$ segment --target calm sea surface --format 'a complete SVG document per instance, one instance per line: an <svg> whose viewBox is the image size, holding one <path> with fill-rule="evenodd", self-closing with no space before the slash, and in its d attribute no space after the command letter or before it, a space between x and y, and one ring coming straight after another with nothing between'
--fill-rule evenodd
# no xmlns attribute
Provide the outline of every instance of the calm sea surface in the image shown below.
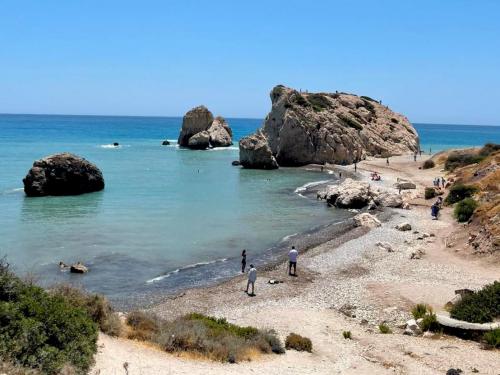
<svg viewBox="0 0 500 375"><path fill-rule="evenodd" d="M264 263L291 235L345 219L350 213L326 208L324 204L301 196L296 189L308 183L334 179L333 175L290 169L267 171L244 170L231 166L231 161L238 159L238 147L208 151L193 151L176 148L175 142L170 146L160 146L164 139L176 140L182 118L16 115L0 115L0 255L4 255L17 271L34 273L42 283L72 282L107 295L116 302L150 294L171 292L183 287L200 285L236 274L238 270L239 254L242 248L249 249L249 262ZM106 188L101 192L72 197L26 198L22 190L22 180L34 160L50 154L64 151L78 154L97 164L104 173ZM416 124L424 151L478 145L487 142L500 142L500 127ZM234 133L235 142L260 126L260 119L228 119ZM79 260L90 266L91 272L83 277L59 271L57 264L61 260L69 263ZM112 142L119 142L121 147L111 147Z"/></svg>

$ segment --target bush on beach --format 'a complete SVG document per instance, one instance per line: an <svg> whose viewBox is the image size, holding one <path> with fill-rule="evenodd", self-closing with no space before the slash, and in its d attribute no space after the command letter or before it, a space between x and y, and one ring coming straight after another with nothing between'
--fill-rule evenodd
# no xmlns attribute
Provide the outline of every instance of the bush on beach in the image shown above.
<svg viewBox="0 0 500 375"><path fill-rule="evenodd" d="M435 167L435 164L433 160L429 159L427 160L423 163L422 169L430 169Z"/></svg>
<svg viewBox="0 0 500 375"><path fill-rule="evenodd" d="M483 339L486 343L489 346L493 348L500 348L500 328L498 328L491 331L487 332L483 335Z"/></svg>
<svg viewBox="0 0 500 375"><path fill-rule="evenodd" d="M474 199L470 198L465 198L456 204L454 210L454 216L457 220L459 222L464 222L468 221L473 214L475 210L478 206L478 204Z"/></svg>
<svg viewBox="0 0 500 375"><path fill-rule="evenodd" d="M450 188L449 193L444 202L448 204L453 204L458 202L466 198L470 198L478 190L475 186L471 185L465 185L460 183L456 183Z"/></svg>
<svg viewBox="0 0 500 375"><path fill-rule="evenodd" d="M379 329L380 333L384 334L388 334L392 333L391 329L390 328L387 324L383 323L379 325Z"/></svg>
<svg viewBox="0 0 500 375"><path fill-rule="evenodd" d="M312 343L310 339L299 335L294 333L290 333L287 337L285 341L285 345L286 349L293 349L299 351L303 351L312 352Z"/></svg>
<svg viewBox="0 0 500 375"><path fill-rule="evenodd" d="M426 200L431 199L437 196L437 194L435 188L431 187L426 187L424 193L424 197Z"/></svg>
<svg viewBox="0 0 500 375"><path fill-rule="evenodd" d="M477 292L466 295L456 304L450 309L450 316L455 319L476 323L484 323L491 322L495 319L500 317L500 281L496 281L491 284L487 285Z"/></svg>
<svg viewBox="0 0 500 375"><path fill-rule="evenodd" d="M7 263L3 259L0 263L0 360L39 370L45 374L59 374L64 368L67 373L86 373L93 362L93 357L97 350L97 339L98 331L97 326L85 310L74 306L62 295L52 294L33 284L24 282L10 271Z"/></svg>
<svg viewBox="0 0 500 375"><path fill-rule="evenodd" d="M199 354L213 360L233 363L251 359L253 353L273 353L280 354L285 352L281 342L273 330L260 330L254 327L242 327L228 322L223 318L211 317L196 313L189 314L171 321L162 320L154 316L140 312L135 312L128 315L127 322L131 331L128 336L142 340L149 340L157 344L164 350L168 352L189 352Z"/></svg>

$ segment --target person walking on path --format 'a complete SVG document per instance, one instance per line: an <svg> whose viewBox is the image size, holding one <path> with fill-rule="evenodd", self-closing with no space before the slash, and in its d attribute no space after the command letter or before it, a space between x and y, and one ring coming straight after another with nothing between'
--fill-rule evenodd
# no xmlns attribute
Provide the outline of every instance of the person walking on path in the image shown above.
<svg viewBox="0 0 500 375"><path fill-rule="evenodd" d="M288 272L290 276L297 276L296 272L296 268L298 253L298 252L293 245L292 248L289 252L288 255L289 259L289 263ZM292 274L291 270L293 266L293 274Z"/></svg>
<svg viewBox="0 0 500 375"><path fill-rule="evenodd" d="M389 165L389 157L387 157L386 160L386 164Z"/></svg>
<svg viewBox="0 0 500 375"><path fill-rule="evenodd" d="M255 295L254 291L256 278L257 278L257 271L253 264L250 264L250 268L248 272L248 278L247 287L245 292L250 296L254 296ZM248 291L251 284L251 292L249 295Z"/></svg>
<svg viewBox="0 0 500 375"><path fill-rule="evenodd" d="M441 177L442 188L443 188L444 190L445 186L446 181L445 181L444 177Z"/></svg>
<svg viewBox="0 0 500 375"><path fill-rule="evenodd" d="M241 272L243 273L245 272L246 264L246 252L245 248L242 252L241 257L242 255L241 266Z"/></svg>

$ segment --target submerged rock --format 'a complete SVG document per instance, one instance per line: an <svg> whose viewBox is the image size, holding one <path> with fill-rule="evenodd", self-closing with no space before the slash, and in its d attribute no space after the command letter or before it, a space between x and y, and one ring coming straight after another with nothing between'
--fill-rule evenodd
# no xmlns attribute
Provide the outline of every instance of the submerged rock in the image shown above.
<svg viewBox="0 0 500 375"><path fill-rule="evenodd" d="M43 158L34 162L33 166L23 180L25 194L30 197L35 197L51 195L57 196L66 195L75 195L103 190L105 185L102 173L97 166L82 158L73 154L67 153L60 153Z"/></svg>
<svg viewBox="0 0 500 375"><path fill-rule="evenodd" d="M227 147L232 145L232 131L224 118L219 116L214 119L212 113L204 106L199 106L188 111L184 117L181 130L178 141L179 146L197 149L205 149L211 147Z"/></svg>
<svg viewBox="0 0 500 375"><path fill-rule="evenodd" d="M240 160L246 168L262 168L275 163L281 166L299 166L309 164L335 163L339 164L352 163L367 156L392 156L417 151L419 146L418 135L406 117L392 111L371 98L342 93L304 93L279 85L270 92L272 107L264 122L263 127L256 133L240 140ZM271 153L266 163L262 163L262 156L254 157L253 153L259 153L263 147L255 148L255 139L267 142ZM274 162L270 161L272 155Z"/></svg>
<svg viewBox="0 0 500 375"><path fill-rule="evenodd" d="M71 264L70 271L72 273L86 273L88 272L88 268L84 265L81 263L79 262L72 265Z"/></svg>
<svg viewBox="0 0 500 375"><path fill-rule="evenodd" d="M170 141L166 140L165 139L162 143L163 146L166 146L171 144Z"/></svg>

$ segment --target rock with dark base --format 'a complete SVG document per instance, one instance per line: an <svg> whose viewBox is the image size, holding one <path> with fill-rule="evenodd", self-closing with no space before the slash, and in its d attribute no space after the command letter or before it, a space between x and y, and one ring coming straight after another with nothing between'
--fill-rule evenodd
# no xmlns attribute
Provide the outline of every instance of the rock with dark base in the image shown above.
<svg viewBox="0 0 500 375"><path fill-rule="evenodd" d="M320 164L329 163L344 164L363 159L367 156L377 156L384 157L417 152L419 145L418 134L405 116L396 113L371 98L343 93L304 93L279 85L271 91L272 108L265 120L262 128L255 134L240 140L240 160L246 168L260 168L270 163L262 163L261 157L255 157L252 153L260 153L263 147L255 148L254 143L248 140L257 137L265 139L269 147L271 155L280 166L300 166L308 164ZM259 132L263 138L258 137Z"/></svg>
<svg viewBox="0 0 500 375"><path fill-rule="evenodd" d="M167 146L171 144L170 141L166 140L162 142L163 147L164 146Z"/></svg>
<svg viewBox="0 0 500 375"><path fill-rule="evenodd" d="M278 163L273 155L266 138L261 132L257 133L242 139L239 144L240 152L240 164L245 168L268 169L274 169L278 168Z"/></svg>
<svg viewBox="0 0 500 375"><path fill-rule="evenodd" d="M25 194L30 197L37 197L51 195L57 196L68 195L76 195L103 190L105 185L102 173L97 166L78 156L68 153L62 153L49 156L34 162L33 166L23 180Z"/></svg>
<svg viewBox="0 0 500 375"><path fill-rule="evenodd" d="M187 112L183 119L183 122L178 141L179 146L195 149L203 149L219 147L227 147L232 145L232 131L224 117L218 116L214 119L212 113L204 106L199 106Z"/></svg>

